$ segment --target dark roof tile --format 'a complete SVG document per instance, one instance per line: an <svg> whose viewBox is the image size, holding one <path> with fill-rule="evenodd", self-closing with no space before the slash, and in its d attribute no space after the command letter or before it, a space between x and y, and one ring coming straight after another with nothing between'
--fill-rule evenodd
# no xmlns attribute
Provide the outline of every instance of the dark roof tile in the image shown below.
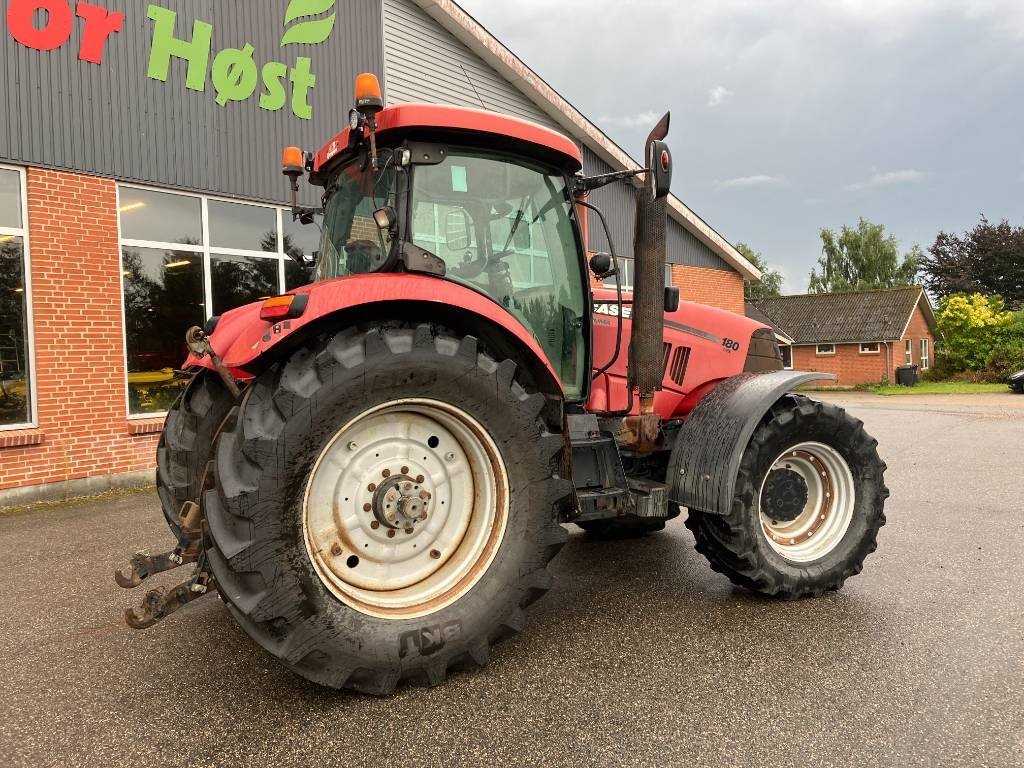
<svg viewBox="0 0 1024 768"><path fill-rule="evenodd" d="M797 344L895 341L901 338L911 316L923 295L923 288L916 286L882 290L791 296L760 299L754 303L756 309L776 328L792 338ZM926 314L930 325L934 322L929 310Z"/></svg>

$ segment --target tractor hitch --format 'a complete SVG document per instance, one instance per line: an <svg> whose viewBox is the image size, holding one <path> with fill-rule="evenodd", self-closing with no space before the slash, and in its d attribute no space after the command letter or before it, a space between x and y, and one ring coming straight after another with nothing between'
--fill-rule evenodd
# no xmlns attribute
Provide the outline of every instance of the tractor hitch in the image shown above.
<svg viewBox="0 0 1024 768"><path fill-rule="evenodd" d="M119 587L133 589L141 585L143 581L157 574L167 572L188 564L197 563L193 576L168 592L163 588L156 588L147 593L139 609L129 609L125 611L125 621L132 629L147 629L188 603L216 589L216 583L205 567L205 556L202 551L202 509L192 501L184 505L181 513L182 527L177 547L171 551L154 557L142 551L133 557L127 570L116 571L114 577Z"/></svg>

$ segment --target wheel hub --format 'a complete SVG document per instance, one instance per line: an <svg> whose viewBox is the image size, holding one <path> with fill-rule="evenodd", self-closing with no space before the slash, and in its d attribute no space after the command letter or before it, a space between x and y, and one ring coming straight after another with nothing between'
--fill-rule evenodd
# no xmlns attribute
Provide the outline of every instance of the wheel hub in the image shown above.
<svg viewBox="0 0 1024 768"><path fill-rule="evenodd" d="M370 510L381 525L394 530L407 530L428 519L433 495L426 487L427 479L422 474L415 477L408 475L408 467L402 467L403 474L392 475L390 470L386 470L390 476L375 490Z"/></svg>
<svg viewBox="0 0 1024 768"><path fill-rule="evenodd" d="M808 502L808 488L807 483L799 473L787 468L772 470L767 479L761 501L763 514L775 522L792 522L800 516Z"/></svg>

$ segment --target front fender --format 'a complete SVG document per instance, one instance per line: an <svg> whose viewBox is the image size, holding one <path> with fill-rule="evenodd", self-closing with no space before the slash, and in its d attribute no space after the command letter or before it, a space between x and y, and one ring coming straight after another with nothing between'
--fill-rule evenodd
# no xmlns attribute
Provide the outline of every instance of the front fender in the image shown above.
<svg viewBox="0 0 1024 768"><path fill-rule="evenodd" d="M799 386L815 380L837 380L832 374L777 371L766 373L745 373L725 380L709 392L699 403L681 428L671 455L667 480L670 487L670 499L691 509L707 513L724 515L730 513L735 492L735 484L742 456L757 426L768 411L779 399Z"/></svg>
<svg viewBox="0 0 1024 768"><path fill-rule="evenodd" d="M328 321L331 316L361 308L379 308L390 303L413 303L443 307L447 313L454 308L467 315L471 325L498 325L531 353L560 388L560 379L537 340L517 318L485 296L459 284L427 276L410 274L374 274L348 277L306 286L291 292L310 296L307 307L301 318L273 323L260 319L261 302L245 306L224 314L210 338L211 345L227 367L237 373L254 373L259 360L273 351L286 345L295 337ZM213 367L209 360L201 360L191 356L185 366Z"/></svg>

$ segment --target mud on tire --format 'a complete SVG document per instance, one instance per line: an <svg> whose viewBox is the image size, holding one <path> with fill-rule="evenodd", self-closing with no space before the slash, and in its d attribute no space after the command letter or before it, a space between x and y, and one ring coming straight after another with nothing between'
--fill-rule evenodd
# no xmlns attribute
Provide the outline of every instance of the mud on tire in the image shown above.
<svg viewBox="0 0 1024 768"><path fill-rule="evenodd" d="M564 438L547 430L541 416L545 396L527 393L516 381L516 363L494 361L472 337L457 338L436 327L421 325L369 330L351 329L313 343L258 377L226 422L216 445L214 487L205 494L208 555L222 595L236 620L255 641L297 673L318 684L379 695L390 694L403 679L417 679L440 685L453 667L486 665L491 645L524 627L524 610L552 585L546 566L568 537L556 520L557 509L572 500L572 482L560 477ZM507 526L491 564L467 594L422 618L381 618L351 608L324 584L306 548L303 524L306 489L313 466L342 426L377 406L406 398L429 399L462 409L486 429L502 456L510 490Z"/></svg>
<svg viewBox="0 0 1024 768"><path fill-rule="evenodd" d="M876 550L878 530L885 524L884 503L889 494L884 482L885 465L877 455L877 442L866 433L862 423L838 407L799 396L789 396L772 408L755 432L741 460L731 512L726 517L691 510L686 524L695 537L697 550L707 558L713 570L727 576L733 583L764 594L789 598L820 595L842 587L846 579L861 572L865 558ZM843 537L822 558L809 562L791 562L772 547L762 522L760 495L763 481L776 459L795 445L814 442L830 447L840 455L851 472L855 494L852 517Z"/></svg>
<svg viewBox="0 0 1024 768"><path fill-rule="evenodd" d="M202 478L212 454L215 437L233 405L233 398L217 374L203 369L193 379L169 411L157 450L156 484L164 515L173 534L177 537L181 528L179 513L186 502L199 502Z"/></svg>

